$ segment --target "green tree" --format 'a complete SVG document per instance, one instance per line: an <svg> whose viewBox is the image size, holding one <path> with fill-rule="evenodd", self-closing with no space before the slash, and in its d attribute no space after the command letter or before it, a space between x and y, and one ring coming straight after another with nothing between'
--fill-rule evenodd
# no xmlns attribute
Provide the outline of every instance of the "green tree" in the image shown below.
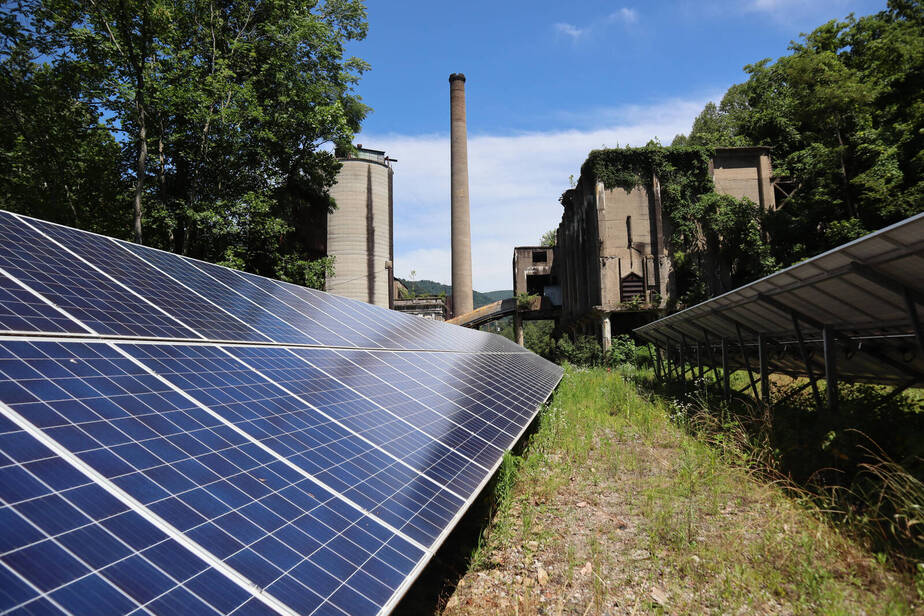
<svg viewBox="0 0 924 616"><path fill-rule="evenodd" d="M710 103L694 123L689 142L715 146L738 145L771 145L775 176L784 180L785 194L778 200L778 209L764 221L772 239L772 254L783 266L831 248L840 243L924 210L924 8L919 0L891 0L886 10L870 16L828 22L790 46L790 54L772 62L767 59L745 67L749 79L730 88L718 107Z"/></svg>
<svg viewBox="0 0 924 616"><path fill-rule="evenodd" d="M557 242L557 228L549 230L542 234L540 238L540 245L543 246L554 247Z"/></svg>
<svg viewBox="0 0 924 616"><path fill-rule="evenodd" d="M85 76L78 66L35 62L40 53L32 22L12 12L6 5L0 11L0 123L4 128L0 133L0 208L34 216L62 224L91 228L105 234L125 237L127 228L127 185L120 173L121 148L102 121L99 111L81 95Z"/></svg>
<svg viewBox="0 0 924 616"><path fill-rule="evenodd" d="M102 0L84 3L67 0L29 0L11 13L13 23L33 23L32 55L66 76L79 76L79 88L67 100L81 102L107 119L109 137L122 147L122 159L114 168L131 184L132 233L136 241L294 282L318 284L333 263L313 263L324 243L317 235L318 221L335 206L328 192L340 165L324 143L346 151L367 110L352 90L367 64L344 55L344 43L366 36L365 10L361 0L292 3L279 0L241 2Z"/></svg>

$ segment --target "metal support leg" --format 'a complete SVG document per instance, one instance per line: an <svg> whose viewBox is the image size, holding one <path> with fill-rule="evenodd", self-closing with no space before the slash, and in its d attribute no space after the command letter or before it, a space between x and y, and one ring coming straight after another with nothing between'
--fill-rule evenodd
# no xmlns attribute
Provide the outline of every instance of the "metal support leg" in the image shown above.
<svg viewBox="0 0 924 616"><path fill-rule="evenodd" d="M728 339L723 336L721 340L723 383L723 388L726 401L730 401L731 392L730 389L729 360L729 352L727 340Z"/></svg>
<svg viewBox="0 0 924 616"><path fill-rule="evenodd" d="M904 288L904 293L908 314L913 327L920 351L924 354L924 333L918 316L915 299L909 289Z"/></svg>
<svg viewBox="0 0 924 616"><path fill-rule="evenodd" d="M666 345L665 359L666 365L666 373L667 379L669 382L672 376L671 361L671 346L670 342L667 342Z"/></svg>
<svg viewBox="0 0 924 616"><path fill-rule="evenodd" d="M755 400L760 401L760 397L754 380L742 335L740 325L736 322L735 324L742 358L748 377L749 381Z"/></svg>
<svg viewBox="0 0 924 616"><path fill-rule="evenodd" d="M770 390L768 366L768 353L766 337L762 334L758 334L758 349L760 374L759 374L761 390L761 400L767 408L770 404Z"/></svg>
<svg viewBox="0 0 924 616"><path fill-rule="evenodd" d="M836 360L837 352L835 345L834 333L831 327L825 325L822 329L825 366L826 389L827 401L827 408L829 412L836 413L838 409L837 374Z"/></svg>
<svg viewBox="0 0 924 616"><path fill-rule="evenodd" d="M662 380L660 369L660 356L659 351L656 355L655 347L649 342L647 345L649 352L650 356L652 357L653 365L657 379L660 381Z"/></svg>
<svg viewBox="0 0 924 616"><path fill-rule="evenodd" d="M698 370L698 378L702 381L704 377L704 373L702 360L701 345L697 342L696 349L696 358Z"/></svg>
<svg viewBox="0 0 924 616"><path fill-rule="evenodd" d="M803 336L797 315L794 310L790 312L794 328L796 332L801 356L806 368L810 381L816 406L816 408L820 410L822 406L816 378L813 371L805 345Z"/></svg>
<svg viewBox="0 0 924 616"><path fill-rule="evenodd" d="M717 372L717 368L712 346L712 345L708 331L704 328L702 329L706 343L706 347L708 355L708 360L712 370L715 383L719 380Z"/></svg>

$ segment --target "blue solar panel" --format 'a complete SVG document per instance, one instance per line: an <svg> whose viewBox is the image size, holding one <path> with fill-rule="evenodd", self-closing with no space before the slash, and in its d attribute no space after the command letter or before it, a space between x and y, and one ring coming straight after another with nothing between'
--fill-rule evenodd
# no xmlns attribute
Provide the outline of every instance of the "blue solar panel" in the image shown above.
<svg viewBox="0 0 924 616"><path fill-rule="evenodd" d="M175 391L106 344L35 342L10 342L0 345L0 394L10 408L169 524L240 574L299 613L309 613L326 600L350 613L376 613L422 556L422 551L314 482ZM35 584L59 586L74 581L68 576L49 573L24 564L22 569ZM19 433L1 441L17 462L49 458L47 449L22 455ZM40 486L25 482L18 474L1 482L16 489L23 500L41 498L45 492ZM21 549L14 551L16 562L33 563L35 558ZM90 521L66 518L63 533ZM152 536L138 543L140 547L166 538L151 531ZM14 379L8 375L28 375L40 371L57 375ZM354 589L349 582L353 578L364 582ZM67 568L84 571L69 561ZM113 393L100 395L105 386ZM106 492L91 484L98 493Z"/></svg>
<svg viewBox="0 0 924 616"><path fill-rule="evenodd" d="M194 261L169 253L126 242L119 242L119 244L153 265L175 280L180 281L189 288L249 325L255 330L254 341L264 341L268 340L281 343L306 344L315 344L314 339L306 335L257 304L203 272L194 265Z"/></svg>
<svg viewBox="0 0 924 616"><path fill-rule="evenodd" d="M279 299L247 281L243 275L230 269L212 264L198 261L188 261L193 265L216 280L270 312L310 338L313 344L340 346L356 346L347 339L328 329L307 315L293 308Z"/></svg>
<svg viewBox="0 0 924 616"><path fill-rule="evenodd" d="M0 612L16 608L25 613L57 613L64 610L74 614L129 613L141 607L155 613L168 613L170 604L180 604L187 610L200 613L215 613L207 597L217 594L233 609L256 609L255 613L275 613L226 577L211 575L209 565L177 542L6 418L0 418L0 526Z"/></svg>
<svg viewBox="0 0 924 616"><path fill-rule="evenodd" d="M124 348L147 366L230 422L306 471L323 483L425 546L431 545L465 502L412 468L406 461L377 448L365 439L369 430L355 430L363 424L348 418L359 417L368 422L382 413L371 414L373 407L345 388L336 384L317 393L296 391L288 393L216 347L192 346L135 345Z"/></svg>
<svg viewBox="0 0 924 616"><path fill-rule="evenodd" d="M405 374L412 374L413 378L463 410L469 415L479 418L498 430L492 442L503 449L509 448L521 430L520 415L511 413L509 417L506 408L485 403L490 401L477 399L466 392L471 391L470 384L461 382L457 378L450 382L444 381L439 371L428 366L422 371L416 364L416 358L391 353L371 352L372 355L390 368Z"/></svg>
<svg viewBox="0 0 924 616"><path fill-rule="evenodd" d="M466 472L458 479L465 482L465 490L473 490L485 476L481 469L489 469L503 456L503 450L492 445L487 424L482 421L471 421L468 426L457 423L454 414L444 415L428 407L398 389L408 379L403 375L396 375L395 382L384 380L375 375L376 361L368 353L360 352L307 349L298 349L291 352L336 378L339 382L376 403L390 413L402 419L405 423L460 454L463 460L477 462L477 467L467 463L461 468ZM298 370L296 379L305 373Z"/></svg>
<svg viewBox="0 0 924 616"><path fill-rule="evenodd" d="M0 612L94 614L384 614L390 611L472 501L560 379L562 370L498 336L451 326L128 243L0 212Z"/></svg>
<svg viewBox="0 0 924 616"><path fill-rule="evenodd" d="M197 334L178 323L123 287L82 263L11 214L0 211L0 265L7 273L43 296L98 333L131 336L174 338L201 338Z"/></svg>
<svg viewBox="0 0 924 616"><path fill-rule="evenodd" d="M0 273L0 329L12 332L85 333L87 330L55 308L43 301L36 295Z"/></svg>
<svg viewBox="0 0 924 616"><path fill-rule="evenodd" d="M310 315L310 319L330 331L339 333L340 343L336 339L324 341L331 346L386 347L392 342L387 332L372 330L363 323L357 321L336 307L332 302L333 296L326 295L320 300L305 295L292 293L289 288L299 288L294 285L285 285L277 281L243 272L232 272L236 276L242 278L305 317ZM346 345L342 344L343 339L349 340L350 344Z"/></svg>
<svg viewBox="0 0 924 616"><path fill-rule="evenodd" d="M345 370L352 365L328 350L302 349L293 352L279 348L236 347L227 349L261 373L318 408L351 430L410 466L459 494L467 494L477 488L495 459L486 460L486 465L477 464L449 445L436 438L436 433L426 431L420 416L410 417L397 405L382 406L367 398L355 387L343 380L352 378ZM432 412L429 421L444 419Z"/></svg>
<svg viewBox="0 0 924 616"><path fill-rule="evenodd" d="M269 340L241 321L152 267L112 240L108 238L37 220L29 220L28 222L65 246L74 253L93 264L118 281L129 286L134 291L206 338L214 340Z"/></svg>

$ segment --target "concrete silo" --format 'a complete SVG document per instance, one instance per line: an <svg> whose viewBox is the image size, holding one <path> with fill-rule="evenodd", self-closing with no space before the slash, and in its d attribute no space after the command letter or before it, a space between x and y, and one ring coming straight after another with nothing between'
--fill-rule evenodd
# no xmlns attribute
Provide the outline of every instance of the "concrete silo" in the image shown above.
<svg viewBox="0 0 924 616"><path fill-rule="evenodd" d="M393 281L393 170L384 151L366 149L359 145L355 153L340 159L342 166L335 185L329 190L338 207L327 219L327 255L335 257L335 275L327 280L326 290L334 294L388 308L392 307Z"/></svg>

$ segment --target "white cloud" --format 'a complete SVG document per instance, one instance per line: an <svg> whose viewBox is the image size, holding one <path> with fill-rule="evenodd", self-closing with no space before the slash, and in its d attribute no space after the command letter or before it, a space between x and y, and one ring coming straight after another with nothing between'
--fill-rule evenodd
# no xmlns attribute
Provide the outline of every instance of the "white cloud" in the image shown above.
<svg viewBox="0 0 924 616"><path fill-rule="evenodd" d="M609 15L608 20L612 22L622 22L628 24L635 24L638 20L638 13L635 9L623 7Z"/></svg>
<svg viewBox="0 0 924 616"><path fill-rule="evenodd" d="M582 37L587 31L571 24L565 23L557 23L553 25L558 34L569 36L575 41Z"/></svg>
<svg viewBox="0 0 924 616"><path fill-rule="evenodd" d="M587 38L596 32L616 23L620 23L626 25L638 23L639 15L636 9L625 7L621 7L604 17L600 18L584 27L580 27L569 23L560 22L553 25L555 32L559 35L564 35L571 38L573 42Z"/></svg>
<svg viewBox="0 0 924 616"><path fill-rule="evenodd" d="M579 176L581 165L592 148L643 145L656 136L667 144L675 134L688 132L694 118L709 99L705 97L697 100L671 100L645 107L636 105L588 112L599 120L596 127L579 130L565 130L507 135L469 135L468 144L474 289L485 291L512 288L511 261L514 246L537 244L542 233L557 226L563 213L557 198L569 185L569 175ZM363 134L357 138L368 147L383 149L396 160L394 182L394 226L396 274L404 278L414 269L417 278L450 283L450 171L448 135Z"/></svg>

